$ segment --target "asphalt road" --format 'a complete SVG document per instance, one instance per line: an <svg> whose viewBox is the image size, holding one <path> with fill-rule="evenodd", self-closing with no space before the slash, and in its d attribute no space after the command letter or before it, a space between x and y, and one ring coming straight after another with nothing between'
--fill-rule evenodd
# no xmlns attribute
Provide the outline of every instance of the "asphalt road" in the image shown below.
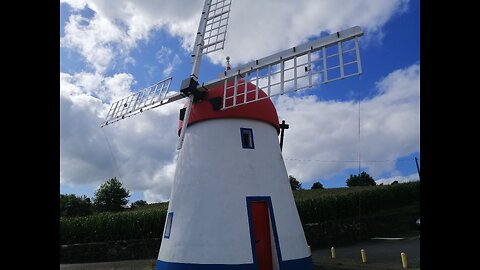
<svg viewBox="0 0 480 270"><path fill-rule="evenodd" d="M146 270L155 269L151 267L155 265L156 259L152 259L148 260L133 260L110 262L93 263L77 264L60 264L60 270Z"/></svg>
<svg viewBox="0 0 480 270"><path fill-rule="evenodd" d="M414 236L409 238L398 240L370 240L358 243L353 245L340 247L335 247L336 255L335 259L331 259L331 252L330 248L326 249L312 250L312 259L315 265L323 266L327 269L403 269L401 259L401 251L406 254L408 265L408 269L420 269L420 236ZM362 263L360 249L365 249L367 263Z"/></svg>
<svg viewBox="0 0 480 270"><path fill-rule="evenodd" d="M401 261L401 252L406 252L408 264L408 269L420 269L420 236L414 236L400 240L370 240L347 246L335 247L336 253L336 258L332 260L330 248L322 249L312 250L312 259L318 270L353 269L403 269ZM60 270L143 270L152 269L155 263L155 259L149 260L139 260L110 262L79 264L60 264ZM367 259L367 263L361 263L360 249L365 249Z"/></svg>

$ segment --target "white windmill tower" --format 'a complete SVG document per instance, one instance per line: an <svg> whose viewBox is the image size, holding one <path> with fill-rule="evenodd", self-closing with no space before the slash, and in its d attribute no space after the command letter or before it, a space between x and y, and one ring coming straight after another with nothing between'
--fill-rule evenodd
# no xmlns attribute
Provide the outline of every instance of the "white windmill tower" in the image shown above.
<svg viewBox="0 0 480 270"><path fill-rule="evenodd" d="M144 111L187 97L189 101L186 107L180 111L178 158L165 226L156 269L256 269L260 270L281 269L313 269L310 253L296 207L278 141L279 123L276 110L269 97L303 89L356 75L362 74L358 43L358 38L364 34L358 26L303 44L257 60L237 68L224 71L219 78L200 85L198 79L201 56L223 48L228 22L231 0L206 0L203 9L192 56L193 66L190 78L183 80L179 93L167 96L172 77L168 78L137 93L113 103L101 127Z"/></svg>

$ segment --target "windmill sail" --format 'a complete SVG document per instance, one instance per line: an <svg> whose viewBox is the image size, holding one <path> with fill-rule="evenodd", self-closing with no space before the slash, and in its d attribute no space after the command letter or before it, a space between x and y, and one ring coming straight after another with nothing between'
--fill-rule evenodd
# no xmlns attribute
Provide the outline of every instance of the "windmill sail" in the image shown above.
<svg viewBox="0 0 480 270"><path fill-rule="evenodd" d="M192 55L193 66L192 69L192 77L198 78L201 56L224 48L224 44L226 35L231 5L232 0L205 0L204 6L197 33L194 49ZM193 95L189 92L181 89L180 93L173 94L168 92L172 79L170 77L159 82L136 93L112 103L105 119L101 126L102 127L140 113L183 98L188 96L190 99L190 104L193 100ZM179 150L185 134L180 134ZM184 117L188 119L189 113ZM186 128L181 130L184 133ZM205 87L200 90L204 91Z"/></svg>
<svg viewBox="0 0 480 270"><path fill-rule="evenodd" d="M361 74L362 70L358 42L358 37L363 35L361 28L357 26L283 51L254 61L243 66L224 72L220 78L202 85L202 87L209 89L224 84L224 93L222 109L226 109L253 102L270 97L295 91ZM254 90L247 90L244 84L239 84L239 80L250 82L257 86ZM267 96L259 97L258 92L260 88L267 92ZM255 91L255 95L248 94Z"/></svg>
<svg viewBox="0 0 480 270"><path fill-rule="evenodd" d="M179 94L173 94L168 92L172 80L172 76L161 81L138 92L112 103L105 119L101 126L104 126L118 121L136 114L174 101L184 97Z"/></svg>
<svg viewBox="0 0 480 270"><path fill-rule="evenodd" d="M224 44L225 40L231 4L231 0L205 0L199 25L192 55L192 63L193 63L190 81L187 85L192 85L197 84L201 59L202 55L219 50L224 48ZM189 100L185 114L183 124L179 138L177 149L179 151L182 147L189 117L195 94L191 90L189 87L180 91L189 96ZM200 91L204 91L203 87Z"/></svg>
<svg viewBox="0 0 480 270"><path fill-rule="evenodd" d="M362 74L362 68L359 49L358 40L363 34L362 28L357 26L326 36L257 60L237 68L225 71L219 78L206 83L198 84L199 70L202 56L224 48L225 39L232 0L205 0L192 55L193 66L190 78L183 80L180 91L174 94L168 92L172 79L168 78L127 97L112 103L102 127L147 110L187 97L189 100L184 118L177 149L181 149L188 123L191 108L194 100L202 99L208 90L223 85L224 91L221 109L223 110L254 102L271 97ZM266 91L266 95L259 95L259 89ZM256 85L254 89L246 86L250 84Z"/></svg>
<svg viewBox="0 0 480 270"><path fill-rule="evenodd" d="M193 59L197 56L204 55L224 48L229 16L231 5L231 0L207 0L206 3L207 7L204 9L205 13L200 22L198 34L195 45L200 49L192 54Z"/></svg>

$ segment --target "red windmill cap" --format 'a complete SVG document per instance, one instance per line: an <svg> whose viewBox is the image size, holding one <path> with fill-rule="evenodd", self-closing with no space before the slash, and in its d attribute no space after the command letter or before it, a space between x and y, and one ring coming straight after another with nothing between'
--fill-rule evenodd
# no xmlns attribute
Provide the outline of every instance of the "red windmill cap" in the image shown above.
<svg viewBox="0 0 480 270"><path fill-rule="evenodd" d="M279 125L277 112L272 102L263 90L258 89L258 98L264 98L264 99L227 109L223 110L214 110L211 100L216 99L223 103L224 90L224 86L219 86L212 89L207 92L207 98L199 102L195 102L192 107L188 122L189 125L203 121L214 119L231 118L238 118L258 120L268 123L274 126L278 134L280 130ZM245 100L245 85L243 80L238 80L237 91L236 104L243 104ZM254 100L257 92L254 84L247 82L247 95L246 102ZM232 97L234 89L232 87L233 81L227 85L227 89L226 93L227 97ZM226 102L226 106L233 104L233 98L227 98ZM178 134L180 134L183 121L180 119L178 129Z"/></svg>

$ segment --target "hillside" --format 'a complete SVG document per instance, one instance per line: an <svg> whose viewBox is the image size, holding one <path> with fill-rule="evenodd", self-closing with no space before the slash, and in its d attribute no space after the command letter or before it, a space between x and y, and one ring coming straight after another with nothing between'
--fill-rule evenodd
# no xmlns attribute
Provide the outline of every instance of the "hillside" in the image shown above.
<svg viewBox="0 0 480 270"><path fill-rule="evenodd" d="M321 198L327 196L332 196L345 195L351 193L386 188L386 186L363 186L359 187L348 187L334 188L322 189L306 190L302 190L292 191L296 202L311 199L316 199ZM167 210L168 206L168 200L167 202L155 203L150 204L133 210L134 211L139 209L143 210L155 208L155 209L159 208Z"/></svg>
<svg viewBox="0 0 480 270"><path fill-rule="evenodd" d="M351 187L331 188L323 189L305 190L301 190L293 191L294 198L297 204L307 200L317 200L326 199L339 196L343 197L349 194L358 193L369 192L373 191L373 192L382 190L386 191L391 189L392 185L384 185L380 186L379 185L375 186L367 186ZM164 211L166 212L168 208L168 200L167 202L155 203L150 204L138 208L125 210L126 212L135 211L143 211L152 209Z"/></svg>
<svg viewBox="0 0 480 270"><path fill-rule="evenodd" d="M320 190L302 190L293 192L301 222L306 226L313 224L319 224L315 235L326 235L338 232L351 232L359 239L365 235L372 233L378 234L392 230L392 226L398 231L403 230L415 225L415 220L419 217L420 181L393 185L344 188L335 188ZM168 202L162 202L127 210L117 213L101 213L83 217L60 218L60 235L62 244L84 243L133 239L140 239L161 238L162 230L157 228L163 228L168 207ZM370 228L367 233L363 228ZM393 221L393 225L386 226ZM345 230L344 226L350 228ZM359 227L360 223L364 224Z"/></svg>
<svg viewBox="0 0 480 270"><path fill-rule="evenodd" d="M321 189L307 190L303 190L293 191L293 194L296 202L301 201L309 199L315 199L320 198L326 196L330 196L345 195L351 193L384 188L386 186L361 186L357 187L349 187L335 188Z"/></svg>
<svg viewBox="0 0 480 270"><path fill-rule="evenodd" d="M296 205L308 244L313 248L319 248L342 245L355 242L373 237L396 237L406 232L418 229L415 222L420 215L420 181L393 185L346 188L336 188L321 190L302 190L293 192L296 201ZM64 263L102 261L121 258L125 259L154 258L158 253L158 248L161 244L163 231L169 202L162 202L148 205L115 213L101 213L82 217L60 218L60 229L61 259ZM105 257L109 250L114 250L116 255L112 257Z"/></svg>

